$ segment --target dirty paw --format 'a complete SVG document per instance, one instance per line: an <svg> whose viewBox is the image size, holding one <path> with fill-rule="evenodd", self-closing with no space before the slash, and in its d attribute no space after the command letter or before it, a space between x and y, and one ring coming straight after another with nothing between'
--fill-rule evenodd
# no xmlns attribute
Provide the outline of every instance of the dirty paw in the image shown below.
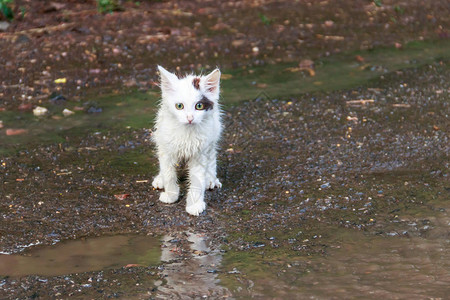
<svg viewBox="0 0 450 300"><path fill-rule="evenodd" d="M177 201L178 199L178 193L172 192L162 192L160 196L160 201L164 203L173 203Z"/></svg>
<svg viewBox="0 0 450 300"><path fill-rule="evenodd" d="M155 177L152 183L153 188L158 189L164 189L163 179L162 175L159 175Z"/></svg>
<svg viewBox="0 0 450 300"><path fill-rule="evenodd" d="M222 187L222 183L218 180L220 179L214 178L216 179L211 179L207 181L206 188L210 190L214 189L215 188L220 188Z"/></svg>
<svg viewBox="0 0 450 300"><path fill-rule="evenodd" d="M186 206L186 211L190 214L196 216L197 216L204 211L206 207L206 203L204 201L200 201L193 204Z"/></svg>

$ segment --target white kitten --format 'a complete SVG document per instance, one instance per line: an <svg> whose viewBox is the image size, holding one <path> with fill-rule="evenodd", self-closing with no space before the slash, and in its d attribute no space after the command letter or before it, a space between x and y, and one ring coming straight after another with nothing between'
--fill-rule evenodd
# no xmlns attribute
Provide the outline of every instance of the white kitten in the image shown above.
<svg viewBox="0 0 450 300"><path fill-rule="evenodd" d="M222 129L220 108L218 103L220 86L220 70L216 69L206 76L199 76L189 75L184 78L179 79L176 75L169 72L162 67L158 66L161 78L162 99L156 120L156 124L153 139L156 144L160 167L160 173L154 180L152 184L155 189L164 189L160 196L160 200L165 203L175 203L179 197L179 187L177 183L176 166L182 160L187 161L189 180L189 188L186 201L186 211L192 215L198 215L205 210L204 193L206 189L220 188L221 184L216 175L216 153L217 145Z"/></svg>

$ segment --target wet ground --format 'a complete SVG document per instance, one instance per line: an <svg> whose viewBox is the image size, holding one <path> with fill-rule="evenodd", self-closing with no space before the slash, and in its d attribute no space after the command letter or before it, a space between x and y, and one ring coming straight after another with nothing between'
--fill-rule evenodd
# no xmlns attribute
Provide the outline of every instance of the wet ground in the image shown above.
<svg viewBox="0 0 450 300"><path fill-rule="evenodd" d="M157 298L177 293L183 295L278 297L285 295L301 295L319 298L346 297L358 293L367 297L414 297L444 298L448 291L448 195L448 116L449 66L447 60L439 60L431 64L389 74L356 89L276 99L256 99L229 108L225 116L226 130L219 159L219 173L225 184L222 190L208 193L208 210L196 219L185 214L183 200L173 206L158 203L158 192L151 189L149 182L156 171L148 130L92 133L75 146L62 144L30 149L2 158L2 253L31 253L37 249L69 239L125 233L151 234L161 240L161 263L139 266L131 259L120 268L58 276L3 277L2 283L3 297L89 297L119 296L143 298L152 295ZM204 246L197 247L191 235L199 235ZM194 282L202 282L196 289L189 286Z"/></svg>
<svg viewBox="0 0 450 300"><path fill-rule="evenodd" d="M225 62L223 92L225 132L219 156L219 172L224 188L207 193L207 211L196 219L184 212L184 200L172 205L161 204L150 185L157 163L150 140L157 90L149 86L127 93L105 97L93 96L99 91L111 91L107 84L98 84L98 89L83 89L83 96L76 93L77 76L63 70L57 77L69 78L67 87L56 89L53 77L46 78L49 87L75 98L62 100L43 98L34 103L37 91L26 88L33 83L25 76L19 90L31 92L18 101L19 93L3 79L1 122L0 191L0 272L0 299L93 298L156 299L179 298L264 298L337 299L359 297L370 299L445 299L449 292L449 159L449 110L450 70L447 40L441 39L384 48L360 51L349 39L344 53L316 60L301 71L297 61L277 61L277 54L269 53L264 61L273 63L261 66L250 47L247 59L244 51L236 51L239 64L233 68L232 60ZM402 13L391 3L381 8L358 5L374 11L396 29L379 36L383 46L399 38L416 39L418 28L437 37L446 31L437 23L446 21L437 7L429 10L431 18L418 9L419 2L399 3ZM48 106L50 114L43 118L34 118L31 111L17 112L19 103ZM340 40L335 37L309 44L321 56ZM61 117L62 108L84 107L69 118ZM26 129L24 134L6 135L7 128ZM330 4L324 1L312 6L317 14ZM335 22L310 27L332 30ZM391 12L398 13L402 22L389 20ZM143 72L150 78L156 76L150 67ZM263 10L273 4L264 2L257 7ZM373 28L369 19L367 24L356 18L355 22ZM82 264L93 260L90 270ZM73 271L60 270L61 263ZM132 77L138 73L122 71ZM271 29L278 28L266 20ZM419 22L422 17L431 23ZM255 35L250 27L248 35Z"/></svg>

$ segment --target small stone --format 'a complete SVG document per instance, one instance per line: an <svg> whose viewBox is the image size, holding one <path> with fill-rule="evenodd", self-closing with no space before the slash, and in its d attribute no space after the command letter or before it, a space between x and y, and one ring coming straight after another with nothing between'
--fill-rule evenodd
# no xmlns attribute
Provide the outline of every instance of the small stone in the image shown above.
<svg viewBox="0 0 450 300"><path fill-rule="evenodd" d="M76 113L72 111L66 108L66 110L65 108L62 112L65 117L67 117Z"/></svg>
<svg viewBox="0 0 450 300"><path fill-rule="evenodd" d="M44 107L37 106L34 110L33 108L33 114L38 117L44 116L48 114L48 109Z"/></svg>
<svg viewBox="0 0 450 300"><path fill-rule="evenodd" d="M323 184L320 186L322 189L331 187L330 183L327 183Z"/></svg>
<svg viewBox="0 0 450 300"><path fill-rule="evenodd" d="M1 22L0 23L0 31L6 31L10 26L11 25L7 22L3 21Z"/></svg>
<svg viewBox="0 0 450 300"><path fill-rule="evenodd" d="M50 95L50 99L51 103L58 105L64 104L67 100L63 95L57 93L53 93Z"/></svg>
<svg viewBox="0 0 450 300"><path fill-rule="evenodd" d="M332 20L328 20L324 22L324 25L327 27L333 27L334 26L334 22Z"/></svg>
<svg viewBox="0 0 450 300"><path fill-rule="evenodd" d="M255 242L253 246L254 248L258 248L265 247L265 244L261 242Z"/></svg>
<svg viewBox="0 0 450 300"><path fill-rule="evenodd" d="M228 274L240 274L240 270L239 272L236 268L233 268L233 270L228 272Z"/></svg>

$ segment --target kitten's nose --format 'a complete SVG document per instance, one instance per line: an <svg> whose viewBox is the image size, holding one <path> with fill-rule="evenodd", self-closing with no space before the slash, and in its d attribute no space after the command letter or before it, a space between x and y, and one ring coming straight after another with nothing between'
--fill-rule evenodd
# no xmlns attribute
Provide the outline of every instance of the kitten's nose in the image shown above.
<svg viewBox="0 0 450 300"><path fill-rule="evenodd" d="M191 115L187 115L187 119L189 123L190 125L194 119L195 118Z"/></svg>

